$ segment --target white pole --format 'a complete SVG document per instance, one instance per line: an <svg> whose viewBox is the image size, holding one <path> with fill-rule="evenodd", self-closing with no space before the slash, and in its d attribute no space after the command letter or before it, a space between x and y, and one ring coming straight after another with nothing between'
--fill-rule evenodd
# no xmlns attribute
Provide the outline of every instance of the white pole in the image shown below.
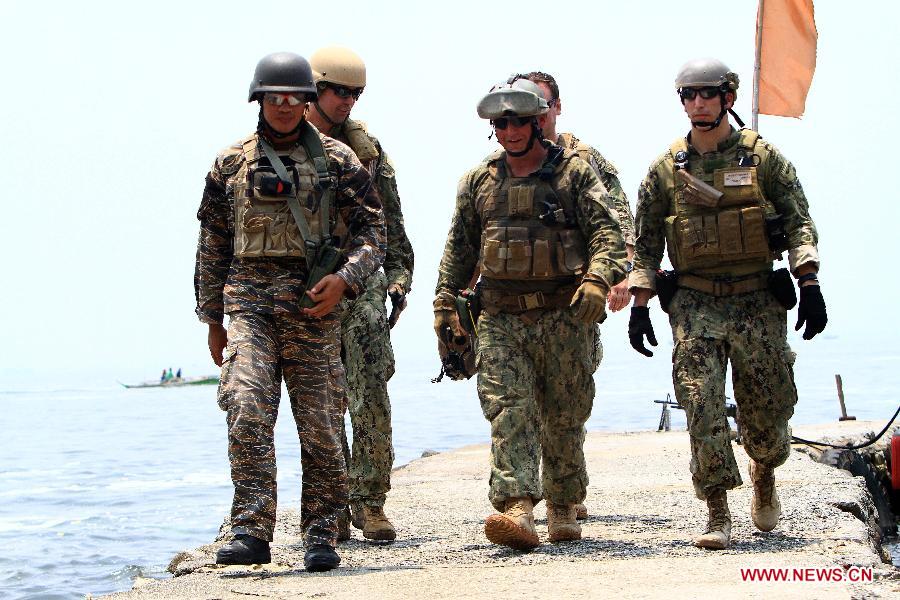
<svg viewBox="0 0 900 600"><path fill-rule="evenodd" d="M756 33L755 62L754 64L753 87L752 110L751 128L755 131L758 131L759 99L760 69L762 32L762 28L764 5L764 0L759 0L758 9L758 15Z"/></svg>

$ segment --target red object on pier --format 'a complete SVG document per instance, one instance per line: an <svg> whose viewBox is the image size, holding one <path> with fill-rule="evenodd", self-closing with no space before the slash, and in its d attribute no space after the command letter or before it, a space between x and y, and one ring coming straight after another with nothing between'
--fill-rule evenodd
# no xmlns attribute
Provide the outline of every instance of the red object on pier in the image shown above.
<svg viewBox="0 0 900 600"><path fill-rule="evenodd" d="M900 491L900 434L895 433L892 437L891 442L891 486L893 490Z"/></svg>

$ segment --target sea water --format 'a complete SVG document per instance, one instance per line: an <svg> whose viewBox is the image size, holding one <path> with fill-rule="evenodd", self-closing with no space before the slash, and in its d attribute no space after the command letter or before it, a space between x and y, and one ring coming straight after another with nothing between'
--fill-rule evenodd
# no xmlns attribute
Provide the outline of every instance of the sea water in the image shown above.
<svg viewBox="0 0 900 600"><path fill-rule="evenodd" d="M215 386L126 390L116 384L113 375L85 373L61 383L45 377L0 379L0 408L4 427L0 455L0 569L0 598L75 598L128 589L136 576L166 577L165 567L176 552L212 542L229 509L231 497L224 414L216 405ZM833 374L842 373L849 412L860 419L887 419L897 407L900 354L869 343L855 343L822 336L807 346L791 341L801 352L796 379L801 399L792 422L798 424L834 422L839 415ZM398 357L397 373L390 383L397 466L415 459L427 450L440 451L489 440L489 427L480 410L473 381L431 383L438 366L434 358ZM596 376L597 394L588 430L627 431L657 429L661 406L652 402L671 393L669 347L662 343L653 359L645 359L629 350L609 350ZM285 397L276 430L280 506L297 507L300 493L300 458L296 430ZM685 428L683 411L671 412L674 429Z"/></svg>

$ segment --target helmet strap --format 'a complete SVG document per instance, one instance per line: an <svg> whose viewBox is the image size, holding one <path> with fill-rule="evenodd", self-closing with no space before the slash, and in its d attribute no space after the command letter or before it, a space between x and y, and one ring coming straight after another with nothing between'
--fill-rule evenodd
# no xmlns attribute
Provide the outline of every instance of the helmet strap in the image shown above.
<svg viewBox="0 0 900 600"><path fill-rule="evenodd" d="M313 102L313 105L317 112L330 126L329 130L339 126L341 124L331 119L321 108L317 100L316 102Z"/></svg>
<svg viewBox="0 0 900 600"><path fill-rule="evenodd" d="M720 125L723 118L731 110L725 108L726 102L726 90L722 89L719 94L721 102L721 109L715 121L710 122L708 121L691 121L692 126L699 128L706 128L706 131L710 131L715 129ZM743 127L743 123L738 119L737 120Z"/></svg>
<svg viewBox="0 0 900 600"><path fill-rule="evenodd" d="M263 115L263 111L261 101L258 120L257 133L262 136L274 141L290 137L296 135L300 130L305 120L305 117L301 119L297 126L289 132L285 133L278 132L267 123Z"/></svg>
<svg viewBox="0 0 900 600"><path fill-rule="evenodd" d="M507 154L517 158L525 155L531 151L534 145L535 140L539 140L542 146L546 147L550 143L544 140L541 128L537 125L537 119L533 118L531 122L531 134L525 149L517 152L507 151Z"/></svg>

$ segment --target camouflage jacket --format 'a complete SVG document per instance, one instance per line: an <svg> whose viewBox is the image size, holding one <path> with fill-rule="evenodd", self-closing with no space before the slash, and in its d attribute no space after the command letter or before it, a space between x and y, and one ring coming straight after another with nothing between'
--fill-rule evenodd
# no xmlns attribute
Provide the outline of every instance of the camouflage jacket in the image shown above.
<svg viewBox="0 0 900 600"><path fill-rule="evenodd" d="M369 134L364 123L349 119L332 130L331 135L351 147L372 175L383 205L387 234L387 244L384 265L388 285L395 283L400 284L406 292L410 293L414 264L414 252L406 232L397 185L394 166L384 151L377 139ZM347 126L360 128L369 144L358 144L355 139L349 139L344 130Z"/></svg>
<svg viewBox="0 0 900 600"><path fill-rule="evenodd" d="M554 186L568 189L573 200L577 225L587 244L587 272L611 287L624 278L625 248L618 221L610 200L593 169L584 161L566 150L566 156L573 158L556 165L553 176ZM439 270L436 292L435 307L443 306L462 289L466 288L478 265L482 244L483 225L477 206L493 193L495 182L490 173L492 162L505 160L505 152L499 151L465 174L459 182L454 213ZM515 291L514 282L492 282L492 284ZM537 178L535 173L528 178ZM551 144L550 149L559 148Z"/></svg>
<svg viewBox="0 0 900 600"><path fill-rule="evenodd" d="M625 193L618 179L618 172L614 165L608 161L593 147L583 142L570 133L563 133L558 136L557 143L578 153L580 157L591 164L611 198L616 211L624 240L627 245L634 246L634 219Z"/></svg>
<svg viewBox="0 0 900 600"><path fill-rule="evenodd" d="M243 310L261 313L300 313L299 302L306 285L308 269L304 258L235 258L233 250L234 238L234 180L244 160L241 144L237 143L219 153L208 174L197 217L200 222L200 232L196 256L194 282L197 315L204 323L222 323L223 314ZM385 239L383 214L378 192L371 184L371 177L350 149L345 144L321 135L330 173L338 181L331 215L332 231L339 213L353 235L344 246L345 260L336 273L348 284L347 295L356 297L363 289L365 280L381 266L384 256Z"/></svg>
<svg viewBox="0 0 900 600"><path fill-rule="evenodd" d="M773 146L760 138L756 144L765 144L768 157L765 163L758 166L761 190L784 218L784 228L788 238L788 258L791 272L804 263L811 262L818 266L819 260L817 249L818 234L809 213L808 203L793 165ZM673 203L668 191L661 188L657 171L662 162L674 160L670 149L654 161L639 189L635 223L636 233L634 269L629 278L629 286L655 290L655 273L660 266L666 244L665 231L665 220L670 214L670 207ZM733 129L728 138L719 144L717 150L701 155L688 141L688 170L695 173L699 168L708 171L736 163L740 133Z"/></svg>

